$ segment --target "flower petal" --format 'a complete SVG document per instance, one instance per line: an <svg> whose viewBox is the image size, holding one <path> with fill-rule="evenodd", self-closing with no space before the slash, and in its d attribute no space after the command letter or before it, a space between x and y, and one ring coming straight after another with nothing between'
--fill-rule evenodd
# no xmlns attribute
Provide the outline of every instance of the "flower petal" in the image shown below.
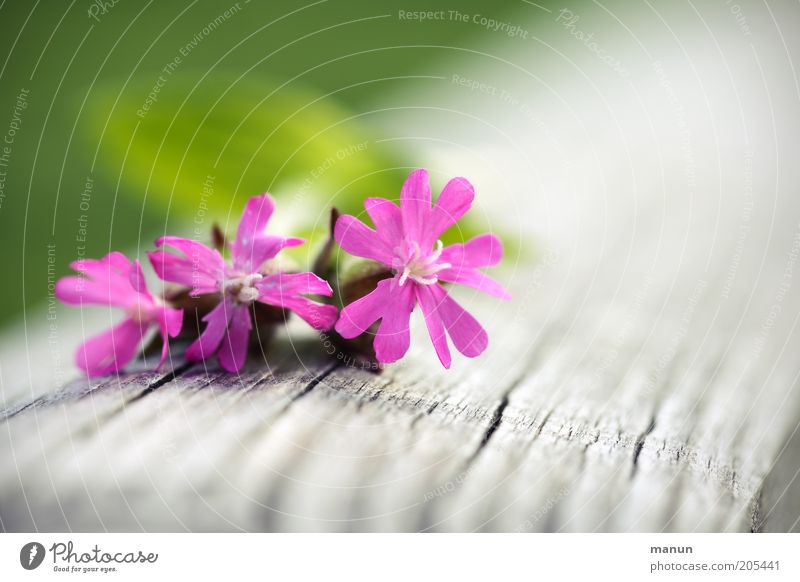
<svg viewBox="0 0 800 582"><path fill-rule="evenodd" d="M229 323L235 309L232 299L226 298L202 319L207 325L201 334L187 349L185 355L186 359L192 361L203 361L211 357L217 350L225 334Z"/></svg>
<svg viewBox="0 0 800 582"><path fill-rule="evenodd" d="M433 285L429 286L437 301L437 310L457 350L467 357L475 357L481 354L488 345L488 334L476 320L454 300L445 291L440 285Z"/></svg>
<svg viewBox="0 0 800 582"><path fill-rule="evenodd" d="M410 283L402 286L397 284L397 278L384 280L388 285L390 295L378 331L374 340L374 344L376 359L382 363L389 363L394 362L402 358L408 350L410 342L409 318L417 300L414 291L415 285Z"/></svg>
<svg viewBox="0 0 800 582"><path fill-rule="evenodd" d="M126 318L119 324L85 341L78 349L76 355L76 362L79 368L83 369L90 376L99 376L118 371L135 357L143 336L148 327L131 318Z"/></svg>
<svg viewBox="0 0 800 582"><path fill-rule="evenodd" d="M454 269L493 266L499 263L503 255L503 245L498 237L490 233L486 233L475 237L463 244L455 244L444 248L439 261L450 263Z"/></svg>
<svg viewBox="0 0 800 582"><path fill-rule="evenodd" d="M400 199L400 207L404 233L411 240L418 242L422 248L422 243L425 238L426 225L431 212L431 194L428 174L425 169L418 169L410 174L402 187Z"/></svg>
<svg viewBox="0 0 800 582"><path fill-rule="evenodd" d="M71 268L88 277L95 279L104 279L110 275L119 280L127 278L131 262L123 253L117 252L112 252L100 259L80 259L69 264Z"/></svg>
<svg viewBox="0 0 800 582"><path fill-rule="evenodd" d="M256 283L256 287L263 293L273 296L290 298L289 297L301 294L312 294L328 296L332 296L333 292L328 282L314 274L309 272L302 273L279 273L265 277Z"/></svg>
<svg viewBox="0 0 800 582"><path fill-rule="evenodd" d="M432 286L422 285L418 285L416 288L417 299L421 307L430 336L438 357L440 361L445 368L450 368L452 359L448 345L443 322L437 310L438 303L436 294L432 290Z"/></svg>
<svg viewBox="0 0 800 582"><path fill-rule="evenodd" d="M206 267L210 269L220 269L224 267L224 262L220 254L217 250L210 248L196 240L172 236L164 236L155 241L156 247L167 245L176 249L186 257L190 259L194 258L197 264L202 267Z"/></svg>
<svg viewBox="0 0 800 582"><path fill-rule="evenodd" d="M243 212L237 231L236 237L231 246L234 267L248 273L253 272L252 265L255 264L257 258L253 247L256 240L263 235L275 207L274 201L270 195L266 193L259 196L251 197L248 201ZM254 266L259 267L263 260Z"/></svg>
<svg viewBox="0 0 800 582"><path fill-rule="evenodd" d="M402 219L400 210L397 205L387 199L379 198L367 198L364 203L367 212L376 228L376 232L387 245L391 249L400 244L404 237Z"/></svg>
<svg viewBox="0 0 800 582"><path fill-rule="evenodd" d="M219 283L196 267L192 265L191 261L164 250L159 250L146 253L154 270L161 280L179 283L191 289L190 295L195 296L208 293L213 293L219 291Z"/></svg>
<svg viewBox="0 0 800 582"><path fill-rule="evenodd" d="M510 300L512 295L498 282L479 270L470 268L463 268L461 269L449 269L443 270L438 273L439 280L453 283L457 283L474 288L490 295L503 299Z"/></svg>
<svg viewBox="0 0 800 582"><path fill-rule="evenodd" d="M344 250L353 255L375 260L388 265L392 264L393 253L391 248L377 233L352 215L342 215L337 220L334 231L335 239Z"/></svg>
<svg viewBox="0 0 800 582"><path fill-rule="evenodd" d="M132 264L129 271L129 281L131 286L138 294L142 295L152 302L153 298L147 287L140 261L137 258Z"/></svg>
<svg viewBox="0 0 800 582"><path fill-rule="evenodd" d="M65 304L87 304L110 305L126 308L137 296L135 289L131 286L130 277L131 262L122 254L115 251L98 260L86 259L75 261L69 266L86 276L69 276L63 277L56 282L55 293L56 297Z"/></svg>
<svg viewBox="0 0 800 582"><path fill-rule="evenodd" d="M275 204L269 193L265 193L259 196L254 196L249 199L244 209L240 220L234 245L244 245L239 248L246 248L252 241L256 237L263 234L274 210Z"/></svg>
<svg viewBox="0 0 800 582"><path fill-rule="evenodd" d="M293 274L279 273L262 278L256 285L260 293L259 302L289 309L295 312L315 329L320 330L330 329L334 324L338 316L338 311L335 306L318 303L302 295L318 295L331 296L333 293L329 283L312 273L299 273Z"/></svg>
<svg viewBox="0 0 800 582"><path fill-rule="evenodd" d="M388 303L389 295L390 280L386 279L379 282L375 290L363 297L351 303L343 308L334 329L344 338L351 339L363 333L376 321L382 317Z"/></svg>
<svg viewBox="0 0 800 582"><path fill-rule="evenodd" d="M419 241L420 246L425 249L430 248L443 233L460 219L470 208L474 199L474 188L465 178L457 177L452 179L446 184L430 214L425 225L425 230L423 234L423 239Z"/></svg>
<svg viewBox="0 0 800 582"><path fill-rule="evenodd" d="M149 258L156 273L163 280L178 283L192 289L190 295L194 296L217 291L224 272L224 261L219 252L191 239L168 236L156 240L156 246L168 245L178 250L183 256L175 255L162 250L148 253Z"/></svg>
<svg viewBox="0 0 800 582"><path fill-rule="evenodd" d="M337 308L333 305L318 303L306 298L299 297L286 304L286 307L292 310L316 330L322 331L331 329L337 321L339 312Z"/></svg>
<svg viewBox="0 0 800 582"><path fill-rule="evenodd" d="M62 302L66 304L78 305L82 304L111 305L125 308L136 293L128 285L127 289L115 285L78 276L65 276L58 280L55 287L55 296Z"/></svg>
<svg viewBox="0 0 800 582"><path fill-rule="evenodd" d="M173 338L178 336L182 328L183 324L184 312L180 309L162 306L159 311L159 321L163 326L168 336Z"/></svg>
<svg viewBox="0 0 800 582"><path fill-rule="evenodd" d="M169 337L177 337L181 330L183 322L183 310L163 306L159 309L158 316L158 323L162 340L162 354L157 369L161 368L166 360L169 348Z"/></svg>
<svg viewBox="0 0 800 582"><path fill-rule="evenodd" d="M255 238L251 246L251 251L244 257L240 256L235 266L239 269L246 273L253 273L258 271L264 262L275 257L283 248L297 246L304 244L305 240L301 238L270 235L262 235Z"/></svg>
<svg viewBox="0 0 800 582"><path fill-rule="evenodd" d="M238 372L245 363L250 334L252 327L250 310L249 306L241 305L234 307L230 323L218 352L218 360L223 369L229 372Z"/></svg>

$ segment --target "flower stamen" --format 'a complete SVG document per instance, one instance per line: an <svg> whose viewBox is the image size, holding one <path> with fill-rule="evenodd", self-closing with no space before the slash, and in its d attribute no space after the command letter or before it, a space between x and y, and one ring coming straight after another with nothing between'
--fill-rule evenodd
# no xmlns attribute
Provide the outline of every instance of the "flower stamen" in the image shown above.
<svg viewBox="0 0 800 582"><path fill-rule="evenodd" d="M255 283L263 278L263 275L259 273L253 273L248 275L233 277L224 281L222 286L224 293L231 295L237 302L244 304L248 304L252 303L258 299L260 295L259 290L255 287Z"/></svg>
<svg viewBox="0 0 800 582"><path fill-rule="evenodd" d="M407 243L409 250L405 255L405 260L400 261L402 268L402 272L397 285L402 286L410 279L418 284L427 285L432 285L438 282L438 273L443 270L451 268L451 264L437 262L441 255L443 250L443 243L438 239L435 251L428 255L423 257L419 246L416 241L411 241Z"/></svg>

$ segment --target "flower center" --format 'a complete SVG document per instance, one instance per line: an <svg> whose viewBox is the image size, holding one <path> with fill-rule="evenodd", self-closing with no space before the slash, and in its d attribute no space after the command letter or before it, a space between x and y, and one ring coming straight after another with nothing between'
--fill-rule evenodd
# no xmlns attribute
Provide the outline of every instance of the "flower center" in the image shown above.
<svg viewBox="0 0 800 582"><path fill-rule="evenodd" d="M252 303L257 300L260 295L259 290L255 287L255 283L263 278L263 275L259 273L253 273L248 275L237 276L224 280L222 287L224 293L230 296L239 303L248 304Z"/></svg>
<svg viewBox="0 0 800 582"><path fill-rule="evenodd" d="M138 323L142 324L146 324L150 322L154 319L154 313L156 305L152 305L148 302L146 303L138 299L136 302L130 304L125 311L126 315Z"/></svg>
<svg viewBox="0 0 800 582"><path fill-rule="evenodd" d="M452 267L449 263L438 263L443 249L443 244L439 239L437 243L436 250L431 253L424 255L416 241L406 242L404 252L399 253L397 270L401 275L398 283L401 287L410 279L420 284L431 285L438 282L438 272Z"/></svg>

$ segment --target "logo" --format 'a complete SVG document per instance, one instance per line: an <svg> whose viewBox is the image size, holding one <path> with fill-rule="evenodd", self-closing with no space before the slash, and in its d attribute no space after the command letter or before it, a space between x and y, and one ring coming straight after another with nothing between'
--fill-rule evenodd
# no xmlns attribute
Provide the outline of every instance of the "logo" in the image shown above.
<svg viewBox="0 0 800 582"><path fill-rule="evenodd" d="M45 557L45 549L43 545L37 542L29 542L23 546L20 552L20 562L23 568L27 570L32 570L41 565Z"/></svg>

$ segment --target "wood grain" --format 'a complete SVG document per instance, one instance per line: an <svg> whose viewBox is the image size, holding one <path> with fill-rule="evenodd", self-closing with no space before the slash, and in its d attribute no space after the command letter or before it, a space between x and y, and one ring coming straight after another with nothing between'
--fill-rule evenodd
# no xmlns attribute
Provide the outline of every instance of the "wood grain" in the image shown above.
<svg viewBox="0 0 800 582"><path fill-rule="evenodd" d="M7 401L2 414L3 465L0 471L0 517L5 530L474 531L735 531L797 529L796 514L779 509L796 503L797 465L797 317L778 318L761 348L755 322L738 322L724 315L742 306L719 304L716 292L724 274L690 269L676 282L673 271L652 270L622 284L607 276L595 283L589 300L553 255L524 270L527 280L513 283L518 300L502 305L459 295L498 338L479 361L459 360L450 372L437 368L423 330L416 328L410 357L378 375L327 357L318 339L298 325L290 327L265 358L253 358L239 376L198 365L180 365L163 373L142 372L91 382L78 379L49 394ZM735 333L735 325L753 325L753 333Z"/></svg>

